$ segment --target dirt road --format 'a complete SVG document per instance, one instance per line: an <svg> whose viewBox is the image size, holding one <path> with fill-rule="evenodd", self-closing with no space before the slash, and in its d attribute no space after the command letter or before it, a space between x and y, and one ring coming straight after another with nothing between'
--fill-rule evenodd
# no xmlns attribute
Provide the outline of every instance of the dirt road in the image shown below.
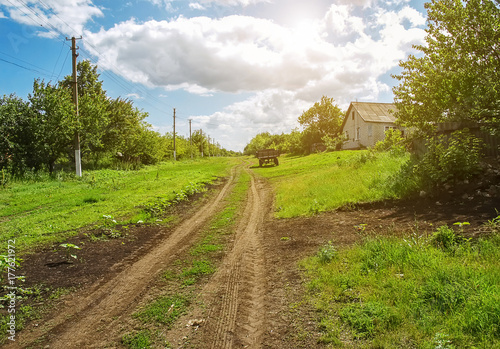
<svg viewBox="0 0 500 349"><path fill-rule="evenodd" d="M266 255L263 242L264 238L262 226L270 212L272 198L270 186L262 179L258 179L247 169L251 176L250 187L244 211L235 233L234 242L217 271L204 287L197 300L204 307L198 307L179 320L177 328L171 331L172 343L178 343L182 347L188 343L190 347L221 349L240 348L261 348L265 331L268 327L266 323L267 313L266 307L267 303L266 297L267 293ZM203 323L198 332L183 326L190 319L201 319Z"/></svg>
<svg viewBox="0 0 500 349"><path fill-rule="evenodd" d="M129 266L109 280L98 282L89 289L82 290L72 295L57 315L32 331L22 333L16 345L18 347L36 346L40 338L46 338L44 345L51 348L101 348L107 345L116 332L119 319L130 314L138 300L147 292L149 286L163 269L176 258L177 254L189 247L195 231L201 228L220 208L220 203L230 189L234 184L234 168L231 175L219 194L202 206L195 215L181 223L170 236L133 264Z"/></svg>

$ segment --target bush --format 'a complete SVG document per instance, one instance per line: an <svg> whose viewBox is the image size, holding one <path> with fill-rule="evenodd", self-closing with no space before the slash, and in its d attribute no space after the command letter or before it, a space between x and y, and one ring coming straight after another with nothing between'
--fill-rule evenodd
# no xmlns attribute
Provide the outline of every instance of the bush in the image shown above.
<svg viewBox="0 0 500 349"><path fill-rule="evenodd" d="M405 140L402 135L402 131L395 129L390 129L385 132L385 136L384 140L377 142L373 148L377 152L389 151L394 152L398 154L404 153L406 150L405 144Z"/></svg>
<svg viewBox="0 0 500 349"><path fill-rule="evenodd" d="M417 175L422 181L424 185L430 186L434 186L452 181L463 180L471 177L479 172L481 156L482 142L476 137L471 134L468 129L453 132L448 138L443 135L437 137L429 138L426 143L427 151L419 162L415 167L415 171Z"/></svg>

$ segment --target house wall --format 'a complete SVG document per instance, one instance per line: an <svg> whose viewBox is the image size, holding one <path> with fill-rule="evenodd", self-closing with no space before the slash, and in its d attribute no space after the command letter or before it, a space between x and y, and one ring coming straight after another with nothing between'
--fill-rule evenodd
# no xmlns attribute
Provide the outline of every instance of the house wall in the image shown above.
<svg viewBox="0 0 500 349"><path fill-rule="evenodd" d="M341 147L344 149L355 149L360 148L360 144L356 137L356 131L359 124L363 121L359 115L356 111L350 108L346 116L346 121L343 129L344 135L347 131L348 141Z"/></svg>
<svg viewBox="0 0 500 349"><path fill-rule="evenodd" d="M374 146L379 141L385 139L385 127L394 127L394 123L369 122L365 122L361 117L357 111L349 108L346 122L343 129L344 135L346 130L348 134L348 141L343 145L342 149L356 149Z"/></svg>

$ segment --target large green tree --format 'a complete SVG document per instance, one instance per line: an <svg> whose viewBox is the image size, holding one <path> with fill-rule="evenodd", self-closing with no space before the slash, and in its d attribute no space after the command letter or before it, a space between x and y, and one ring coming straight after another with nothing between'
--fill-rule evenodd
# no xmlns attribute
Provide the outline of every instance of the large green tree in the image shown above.
<svg viewBox="0 0 500 349"><path fill-rule="evenodd" d="M333 98L329 98L323 95L320 102L316 102L311 108L304 112L302 114L298 119L299 123L304 127L303 138L303 143L305 148L309 150L313 143L321 143L324 136L336 137L340 133L342 122L344 117L344 113L334 101Z"/></svg>
<svg viewBox="0 0 500 349"><path fill-rule="evenodd" d="M77 78L78 94L79 116L77 122L77 127L80 137L80 144L83 159L90 158L97 162L102 155L108 151L102 141L109 123L110 123L110 105L109 101L98 74L96 65L92 65L89 60L84 60L77 63ZM66 76L60 84L72 93L73 83L73 76Z"/></svg>
<svg viewBox="0 0 500 349"><path fill-rule="evenodd" d="M33 154L41 163L45 164L50 173L54 172L54 166L57 160L64 156L73 145L74 132L77 126L76 114L70 93L67 89L52 85L36 79L33 86L33 93L28 96L30 102L32 122L35 128L34 133L35 149Z"/></svg>
<svg viewBox="0 0 500 349"><path fill-rule="evenodd" d="M14 94L9 96L4 96L0 98L0 169L6 169L17 175L21 175L27 169L37 168L41 166L37 158L35 135L36 125L33 119L29 104Z"/></svg>
<svg viewBox="0 0 500 349"><path fill-rule="evenodd" d="M425 5L428 13L428 23L426 45L415 47L421 52L420 56L411 55L406 61L399 63L403 70L401 74L394 76L401 83L394 88L395 102L398 108L397 117L402 125L425 131L430 131L437 122L470 120L479 122L493 130L500 131L500 12L498 0L433 0Z"/></svg>

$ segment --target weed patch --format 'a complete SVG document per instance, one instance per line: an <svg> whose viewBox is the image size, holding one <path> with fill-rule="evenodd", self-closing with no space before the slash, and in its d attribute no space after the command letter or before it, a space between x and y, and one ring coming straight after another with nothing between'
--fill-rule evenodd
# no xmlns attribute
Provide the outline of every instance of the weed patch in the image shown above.
<svg viewBox="0 0 500 349"><path fill-rule="evenodd" d="M128 334L122 337L122 342L127 348L134 349L140 349L149 348L152 344L151 338L151 334L149 330L143 330L132 334Z"/></svg>
<svg viewBox="0 0 500 349"><path fill-rule="evenodd" d="M151 322L166 325L169 327L174 323L176 319L186 312L187 308L191 301L184 295L176 294L176 295L160 297L152 303L148 305L142 310L133 316L145 323Z"/></svg>

